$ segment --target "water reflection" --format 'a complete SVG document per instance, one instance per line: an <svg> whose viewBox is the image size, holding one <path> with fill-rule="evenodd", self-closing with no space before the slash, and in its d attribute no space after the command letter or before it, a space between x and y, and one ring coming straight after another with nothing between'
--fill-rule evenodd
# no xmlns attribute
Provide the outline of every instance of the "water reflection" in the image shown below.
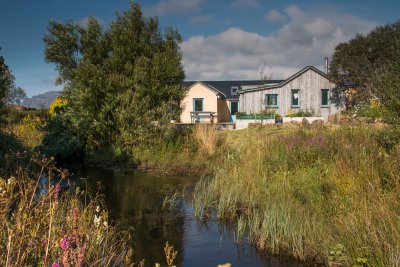
<svg viewBox="0 0 400 267"><path fill-rule="evenodd" d="M180 203L179 212L162 210L162 203L165 196L175 191L182 191L184 187L190 191L198 177L168 176L159 174L138 172L116 173L97 168L85 167L78 175L87 177L89 184L94 185L101 181L105 193L108 207L111 212L111 218L117 221L125 229L134 227L134 238L135 260L145 259L146 266L154 266L155 261L165 265L163 250L166 241L170 242L179 253L175 262L176 266L215 266L219 264L228 262L235 266L272 266L277 267L290 266L297 267L304 266L288 258L280 258L264 254L262 255L253 249L245 242L241 246L235 243L235 225L220 224L214 221L204 224L195 219L189 197Z"/></svg>

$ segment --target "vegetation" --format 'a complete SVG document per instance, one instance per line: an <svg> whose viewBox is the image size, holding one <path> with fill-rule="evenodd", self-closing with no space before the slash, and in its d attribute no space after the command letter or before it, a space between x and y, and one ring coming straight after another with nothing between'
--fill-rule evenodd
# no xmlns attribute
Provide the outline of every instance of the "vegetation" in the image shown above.
<svg viewBox="0 0 400 267"><path fill-rule="evenodd" d="M213 179L205 178L197 184L193 200L197 215L206 219L215 213L217 217L237 221L239 238L247 237L260 249L268 249L275 253L288 253L302 260L310 260L332 266L399 266L400 245L400 224L398 218L400 214L399 159L400 151L398 145L394 150L387 151L379 145L372 130L364 128L317 129L305 130L301 129L277 132L273 128L263 128L235 132L235 139L240 138L241 146L234 145L216 170Z"/></svg>
<svg viewBox="0 0 400 267"><path fill-rule="evenodd" d="M21 88L15 85L15 78L11 71L5 63L4 59L0 54L0 122L2 122L4 114L6 111L6 104L20 104L20 102L26 95L25 91Z"/></svg>
<svg viewBox="0 0 400 267"><path fill-rule="evenodd" d="M179 45L183 39L176 30L168 28L161 34L157 18L144 18L139 4L132 2L129 9L121 14L105 30L94 17L89 17L87 26L83 27L77 23L50 21L47 34L44 38L46 60L56 64L59 73L58 82L66 84L62 96L66 103L63 114L54 121L56 127L49 127L46 132L55 138L61 133L60 139L67 141L66 133L70 133L77 142L72 144L72 149L65 152L75 151L77 143L82 144L85 154L95 154L103 149L129 150L139 145L152 144L154 140L159 140L168 130L169 120L176 119L180 112L179 101L185 92L181 85L184 78ZM57 132L60 128L65 130Z"/></svg>
<svg viewBox="0 0 400 267"><path fill-rule="evenodd" d="M103 266L118 265L131 266L131 256L132 252L129 247L129 233L120 232L113 226L109 225L108 214L102 199L99 195L92 197L84 190L70 191L62 187L62 180L66 178L66 173L56 169L49 160L32 158L27 160L27 164L21 163L12 176L0 178L0 218L0 227L2 234L0 238L0 265L5 266L62 266L85 266L90 265ZM37 174L34 169L40 170Z"/></svg>
<svg viewBox="0 0 400 267"><path fill-rule="evenodd" d="M295 112L288 112L290 113L286 116L289 117L310 117L314 116L314 111L312 110L308 111L310 110L299 110Z"/></svg>
<svg viewBox="0 0 400 267"><path fill-rule="evenodd" d="M339 44L336 48L330 64L330 75L332 79L338 87L340 93L341 89L350 89L347 101L348 106L354 106L362 101L369 100L372 94L378 97L382 103L388 109L397 107L393 105L393 97L399 93L398 88L394 85L399 84L398 69L400 54L400 45L398 41L400 37L400 21L395 23L381 26L365 35L358 34L354 38L347 42Z"/></svg>

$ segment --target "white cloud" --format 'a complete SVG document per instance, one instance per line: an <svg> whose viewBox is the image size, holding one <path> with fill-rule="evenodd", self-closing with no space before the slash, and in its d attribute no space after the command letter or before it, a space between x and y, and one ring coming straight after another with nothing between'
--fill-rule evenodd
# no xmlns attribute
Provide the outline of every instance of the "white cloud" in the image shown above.
<svg viewBox="0 0 400 267"><path fill-rule="evenodd" d="M233 4L232 2L232 7L239 8L246 8L250 7L251 8L258 7L260 3L259 2L258 0L236 0Z"/></svg>
<svg viewBox="0 0 400 267"><path fill-rule="evenodd" d="M293 5L281 12L287 17L287 22L275 33L267 36L245 31L239 28L230 28L216 35L204 36L194 36L183 42L182 46L183 60L187 79L258 79L260 70L264 63L268 67L266 71L273 74L273 79L286 78L307 65L313 65L323 69L323 57L332 55L337 44L349 40L357 33L364 33L374 29L376 23L356 17L339 10L321 10L317 13L304 11Z"/></svg>
<svg viewBox="0 0 400 267"><path fill-rule="evenodd" d="M147 15L159 15L174 14L195 11L199 9L204 1L205 0L160 0L159 2L151 6L145 7L143 12Z"/></svg>
<svg viewBox="0 0 400 267"><path fill-rule="evenodd" d="M281 22L286 20L287 18L287 16L281 12L277 10L270 10L265 16L264 18L268 21L273 22Z"/></svg>

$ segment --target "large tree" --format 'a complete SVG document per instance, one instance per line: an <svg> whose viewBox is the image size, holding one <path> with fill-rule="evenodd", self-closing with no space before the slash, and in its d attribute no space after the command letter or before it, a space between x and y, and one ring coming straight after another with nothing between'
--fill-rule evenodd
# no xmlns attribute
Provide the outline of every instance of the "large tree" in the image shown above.
<svg viewBox="0 0 400 267"><path fill-rule="evenodd" d="M66 22L50 21L48 28L48 32L44 39L46 60L55 64L59 73L58 82L66 84L63 96L67 101L65 112L81 132L89 149L95 149L108 144L120 143L124 145L132 145L145 141L153 140L161 134L166 123L175 118L179 113L179 101L182 97L184 90L181 85L184 78L180 49L181 37L177 31L169 28L162 33L160 32L158 20L154 18L144 18L139 4L132 2L129 9L121 14L117 14L117 18L106 29L93 17L89 17L87 25L83 26L73 22Z"/></svg>
<svg viewBox="0 0 400 267"><path fill-rule="evenodd" d="M339 89L346 89L351 88L352 95L350 106L367 99L374 95L382 99L390 96L383 92L387 91L381 87L382 82L377 82L381 79L379 72L386 70L399 60L400 46L400 21L392 24L377 27L366 35L359 34L349 41L339 44L336 48L330 64L330 76L337 85ZM387 71L385 75L390 74Z"/></svg>
<svg viewBox="0 0 400 267"><path fill-rule="evenodd" d="M0 117L4 110L5 105L7 102L7 98L9 94L10 89L13 87L14 83L14 77L5 63L4 59L0 54Z"/></svg>

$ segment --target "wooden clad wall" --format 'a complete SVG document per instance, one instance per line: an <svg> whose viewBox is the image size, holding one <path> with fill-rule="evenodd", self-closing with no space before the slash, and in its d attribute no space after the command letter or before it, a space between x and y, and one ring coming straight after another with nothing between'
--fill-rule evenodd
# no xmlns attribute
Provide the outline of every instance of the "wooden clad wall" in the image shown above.
<svg viewBox="0 0 400 267"><path fill-rule="evenodd" d="M291 112L295 112L299 110L314 110L315 115L326 117L330 114L333 114L339 111L339 110L334 103L330 103L329 107L321 107L321 89L332 89L333 85L330 81L313 70L310 69L305 72L280 88L268 89L242 93L240 95L240 110L249 114L254 113L258 113L264 109L264 100L266 94L278 94L278 113L284 116ZM300 89L300 108L295 108L291 107L291 89Z"/></svg>

